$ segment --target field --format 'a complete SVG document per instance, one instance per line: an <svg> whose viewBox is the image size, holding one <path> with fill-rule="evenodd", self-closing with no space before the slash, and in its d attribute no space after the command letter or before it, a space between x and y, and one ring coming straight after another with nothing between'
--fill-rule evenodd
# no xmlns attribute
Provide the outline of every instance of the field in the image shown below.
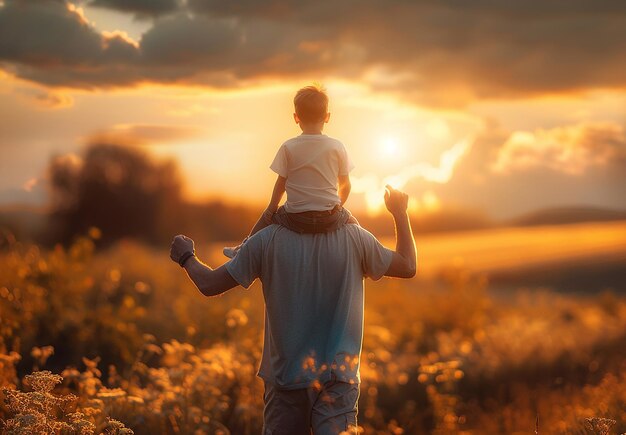
<svg viewBox="0 0 626 435"><path fill-rule="evenodd" d="M613 258L626 259L626 222L588 223L557 226L545 226L525 228L507 228L503 229L439 235L428 235L420 238L420 274L430 276L451 264L465 268L473 272L492 272L522 268L534 268L566 262L587 261L599 258Z"/></svg>
<svg viewBox="0 0 626 435"><path fill-rule="evenodd" d="M385 279L366 283L366 306L359 422L365 434L533 434L626 433L626 222L615 222L418 236L419 278L407 281ZM255 375L260 355L263 319L262 291L258 282L248 291L237 288L219 298L205 299L168 258L167 252L125 240L104 251L95 251L98 230L67 248L46 249L7 238L0 246L0 381L4 400L0 411L7 433L34 433L36 428L67 433L126 433L127 427L139 434L174 433L189 434L259 434L262 418L262 383ZM198 246L198 255L212 265L223 261L219 246Z"/></svg>

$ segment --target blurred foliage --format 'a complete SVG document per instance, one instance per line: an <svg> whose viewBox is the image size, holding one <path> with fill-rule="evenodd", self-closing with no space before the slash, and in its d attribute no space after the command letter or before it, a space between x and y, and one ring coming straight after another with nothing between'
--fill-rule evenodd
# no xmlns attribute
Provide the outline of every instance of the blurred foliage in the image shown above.
<svg viewBox="0 0 626 435"><path fill-rule="evenodd" d="M118 240L125 239L134 239L154 245L167 246L174 235L182 232L195 234L197 240L236 240L244 237L257 219L260 210L241 205L232 205L219 201L212 201L200 204L184 201L181 196L181 182L177 165L173 160L157 161L137 147L101 144L93 144L86 149L83 156L69 155L59 156L51 159L48 169L50 184L50 208L46 228L37 230L37 216L28 210L4 211L0 216L0 232L12 231L50 246L60 242L67 245L96 226L100 232L97 247L105 247ZM32 222L28 227L23 224L27 220Z"/></svg>
<svg viewBox="0 0 626 435"><path fill-rule="evenodd" d="M132 236L150 243L166 242L172 232L176 212L180 203L181 184L176 164L172 161L156 162L136 147L101 144L94 144L86 148L83 158L71 155L53 158L48 168L51 191L51 237L56 241L68 242L77 234L83 234L92 226L98 227L102 232L105 243L127 236Z"/></svg>
<svg viewBox="0 0 626 435"><path fill-rule="evenodd" d="M92 227L70 246L47 249L5 237L0 254L0 383L4 389L0 411L6 430L28 424L78 425L98 433L121 433L126 427L139 434L174 433L259 434L262 421L263 384L255 375L260 358L263 317L263 297L258 282L248 291L237 289L217 298L203 298L164 251L126 240L98 252L93 249L102 232ZM522 289L494 298L487 277L470 275L461 268L443 271L435 282L386 280L367 283L359 422L366 434L533 433L538 420L539 433L580 434L626 432L626 300L608 291L598 296L575 296L543 290ZM62 382L38 395L26 375L43 368L62 375ZM219 250L198 245L198 255L213 265L222 260ZM37 403L45 400L54 413L39 413ZM60 380L51 373L35 375Z"/></svg>

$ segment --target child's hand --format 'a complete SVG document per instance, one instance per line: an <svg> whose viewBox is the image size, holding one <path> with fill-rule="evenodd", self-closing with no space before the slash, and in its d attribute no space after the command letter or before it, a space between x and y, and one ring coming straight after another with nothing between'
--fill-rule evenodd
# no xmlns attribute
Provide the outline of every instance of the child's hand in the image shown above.
<svg viewBox="0 0 626 435"><path fill-rule="evenodd" d="M175 236L171 245L170 252L170 257L174 262L179 263L181 258L185 253L189 252L194 253L194 243L192 239L186 236L182 235Z"/></svg>
<svg viewBox="0 0 626 435"><path fill-rule="evenodd" d="M396 189L389 185L386 185L386 188L384 197L385 205L389 212L393 215L405 213L408 207L408 196L407 194Z"/></svg>

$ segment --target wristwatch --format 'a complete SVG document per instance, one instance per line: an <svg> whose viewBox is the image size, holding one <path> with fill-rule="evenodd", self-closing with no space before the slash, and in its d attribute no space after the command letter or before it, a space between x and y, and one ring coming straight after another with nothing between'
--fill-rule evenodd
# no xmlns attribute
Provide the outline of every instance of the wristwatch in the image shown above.
<svg viewBox="0 0 626 435"><path fill-rule="evenodd" d="M184 267L184 265L188 259L196 255L194 251L186 251L179 259L179 265L182 267Z"/></svg>

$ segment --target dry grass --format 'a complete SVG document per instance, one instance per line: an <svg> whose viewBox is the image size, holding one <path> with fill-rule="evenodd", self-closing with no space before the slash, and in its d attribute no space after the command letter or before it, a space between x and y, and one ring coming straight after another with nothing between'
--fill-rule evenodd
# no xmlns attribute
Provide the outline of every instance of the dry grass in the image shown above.
<svg viewBox="0 0 626 435"><path fill-rule="evenodd" d="M420 257L420 274L432 277L441 270L451 267L459 267L472 272L492 272L517 268L521 266L528 267L595 258L599 256L606 258L617 256L626 259L626 222L619 221L606 223L589 223L555 226L546 226L519 228L425 235L419 239ZM388 240L389 247L394 245Z"/></svg>
<svg viewBox="0 0 626 435"><path fill-rule="evenodd" d="M82 239L69 249L45 251L36 246L14 243L0 253L0 378L4 406L0 410L6 433L130 433L213 433L258 434L262 419L262 384L255 375L260 356L263 315L262 295L258 283L249 291L238 289L218 298L204 299L163 252L156 252L137 244L123 243L106 252L94 253L91 239ZM533 433L539 415L539 434L626 433L626 301L619 294L579 297L544 290L521 289L504 299L491 297L488 278L463 268L447 268L434 282L387 280L367 284L359 423L367 434L463 433L468 434ZM200 247L201 257L222 261L214 250ZM554 247L551 258L556 258L561 248Z"/></svg>

